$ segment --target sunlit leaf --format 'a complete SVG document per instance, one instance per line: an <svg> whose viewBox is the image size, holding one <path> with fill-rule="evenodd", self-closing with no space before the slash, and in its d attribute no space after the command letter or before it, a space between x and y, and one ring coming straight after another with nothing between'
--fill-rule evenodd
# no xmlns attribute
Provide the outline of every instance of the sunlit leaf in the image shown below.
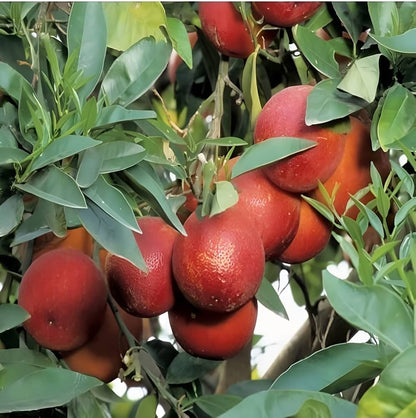
<svg viewBox="0 0 416 418"><path fill-rule="evenodd" d="M242 90L244 95L244 99L248 109L250 116L251 126L254 126L256 120L262 108L259 95L257 81L257 60L258 52L256 49L247 59L244 68L242 76Z"/></svg>
<svg viewBox="0 0 416 418"><path fill-rule="evenodd" d="M22 307L16 304L0 304L0 333L4 332L17 326L21 324L30 317L29 313L25 311Z"/></svg>
<svg viewBox="0 0 416 418"><path fill-rule="evenodd" d="M256 297L261 304L284 319L289 319L285 308L278 294L271 283L265 278L262 281L260 286L256 293Z"/></svg>
<svg viewBox="0 0 416 418"><path fill-rule="evenodd" d="M173 47L178 54L190 69L193 67L192 50L190 42L186 28L183 22L176 18L171 17L167 17L167 24L166 28L173 45Z"/></svg>
<svg viewBox="0 0 416 418"><path fill-rule="evenodd" d="M236 204L238 200L238 193L231 182L227 181L220 181L215 183L215 192L212 201L211 205L210 216L213 216L222 212Z"/></svg>
<svg viewBox="0 0 416 418"><path fill-rule="evenodd" d="M204 143L208 145L227 146L225 147L236 146L243 146L247 145L247 142L239 138L235 137L224 137L216 139L208 138L202 140L201 143Z"/></svg>

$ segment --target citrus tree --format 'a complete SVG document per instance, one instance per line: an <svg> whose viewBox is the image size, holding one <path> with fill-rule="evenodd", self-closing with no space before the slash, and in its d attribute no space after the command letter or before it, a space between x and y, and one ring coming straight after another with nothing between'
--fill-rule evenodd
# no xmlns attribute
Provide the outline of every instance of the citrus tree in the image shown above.
<svg viewBox="0 0 416 418"><path fill-rule="evenodd" d="M410 2L242 3L145 2L141 3L5 3L0 3L0 369L0 412L6 416L141 416L220 417L263 416L381 417L412 416L416 397L415 363L416 239L415 227L416 109L416 5ZM287 320L287 312L279 296L279 281L284 270L295 301L306 310L309 319L261 377L251 369L250 354L260 337L253 335L259 303ZM143 390L143 397L134 402L115 394L111 383L116 377ZM161 340L159 315L168 314L172 341ZM349 277L342 281L331 268L343 260L349 263ZM366 332L367 342L349 342L358 331Z"/></svg>

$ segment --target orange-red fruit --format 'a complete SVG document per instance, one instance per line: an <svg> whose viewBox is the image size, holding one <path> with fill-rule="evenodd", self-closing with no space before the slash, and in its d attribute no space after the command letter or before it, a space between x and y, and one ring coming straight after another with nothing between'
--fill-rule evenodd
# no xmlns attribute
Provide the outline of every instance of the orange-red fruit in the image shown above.
<svg viewBox="0 0 416 418"><path fill-rule="evenodd" d="M313 87L309 85L297 85L285 88L271 97L258 116L254 132L254 139L256 143L275 137L296 137L315 141L318 144L314 147L265 166L264 171L267 177L275 184L282 189L292 192L304 193L315 189L318 185L318 180L324 182L333 174L342 157L345 144L345 134L339 133L319 125L306 126L305 121L307 98Z"/></svg>
<svg viewBox="0 0 416 418"><path fill-rule="evenodd" d="M19 290L18 303L32 315L24 324L25 328L40 345L53 350L70 350L78 348L91 338L102 323L106 307L107 289L103 275L90 258L78 250L68 249L55 249L43 254L32 263L23 276Z"/></svg>
<svg viewBox="0 0 416 418"><path fill-rule="evenodd" d="M281 261L292 264L304 262L316 256L325 248L329 241L332 229L332 225L322 216L308 203L304 199L301 203L300 218L300 223L296 235L285 251L277 257Z"/></svg>
<svg viewBox="0 0 416 418"><path fill-rule="evenodd" d="M261 239L250 220L234 206L216 215L199 219L196 212L192 213L184 225L188 236L178 235L173 247L172 261L174 277L179 288L187 300L195 306L207 310L221 312L232 311L243 305L254 296L260 285L264 270L264 251Z"/></svg>
<svg viewBox="0 0 416 418"><path fill-rule="evenodd" d="M175 305L173 309L169 311L169 321L174 337L182 348L191 355L211 359L226 359L234 356L249 342L252 337L256 322L257 316L257 301L254 297L241 307L232 312L223 312L223 313L200 310L183 300L178 301Z"/></svg>
<svg viewBox="0 0 416 418"><path fill-rule="evenodd" d="M253 2L252 5L254 10L260 17L264 17L264 21L271 24L282 27L290 27L307 20L315 13L322 3L320 2L308 2L304 1L300 2Z"/></svg>
<svg viewBox="0 0 416 418"><path fill-rule="evenodd" d="M256 49L249 29L246 25L241 15L232 2L215 2L199 2L199 15L201 22L202 30L206 36L219 52L230 57L242 58L246 58ZM276 35L276 31L265 30L261 30L261 26L256 25L254 30L257 35L257 41L263 49L267 47Z"/></svg>
<svg viewBox="0 0 416 418"><path fill-rule="evenodd" d="M120 306L132 315L143 317L152 317L162 314L172 307L174 302L173 281L171 261L173 242L179 233L159 217L146 216L138 219L138 224L143 234L134 233L135 239L149 271L144 272L125 259L113 254L108 255L105 268L108 283L111 294Z"/></svg>
<svg viewBox="0 0 416 418"><path fill-rule="evenodd" d="M275 257L281 253L289 244L295 236L299 223L301 197L284 191L274 185L267 179L262 170L254 170L243 174L233 179L232 182L239 194L239 199L236 205L242 213L246 214L253 222L262 239L266 258Z"/></svg>
<svg viewBox="0 0 416 418"><path fill-rule="evenodd" d="M343 214L346 208L349 198L363 188L367 186L371 183L370 168L370 163L373 162L378 170L383 180L386 179L390 171L390 163L388 154L381 150L373 151L371 147L370 129L368 125L353 117L350 118L351 128L347 136L345 150L341 161L333 174L323 185L331 197L331 195L337 182L339 186L335 197L334 206L338 214ZM357 217L359 210L356 206L352 206L345 215L355 219ZM313 191L311 196L319 201L324 202L324 198L318 189ZM369 193L359 200L365 205L374 197Z"/></svg>
<svg viewBox="0 0 416 418"><path fill-rule="evenodd" d="M126 338L122 334L112 311L108 305L105 314L104 321L96 334L85 344L79 348L71 351L61 353L63 359L71 370L81 373L96 377L106 383L110 382L118 376L120 370L123 366L122 357L128 349L128 344ZM142 318L130 315L123 310L119 309L120 316L129 330L139 343L141 341L143 328Z"/></svg>

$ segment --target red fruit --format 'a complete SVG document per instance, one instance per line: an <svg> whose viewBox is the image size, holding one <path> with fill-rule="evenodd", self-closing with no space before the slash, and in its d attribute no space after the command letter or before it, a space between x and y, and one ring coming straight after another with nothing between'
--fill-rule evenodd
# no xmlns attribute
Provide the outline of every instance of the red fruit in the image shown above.
<svg viewBox="0 0 416 418"><path fill-rule="evenodd" d="M263 244L266 258L275 257L283 251L289 244L294 237L299 224L300 208L300 197L281 190L271 183L265 176L262 170L254 170L243 174L233 179L232 182L239 194L239 199L236 205L242 213L246 214L254 224L261 237Z"/></svg>
<svg viewBox="0 0 416 418"><path fill-rule="evenodd" d="M336 193L334 204L336 212L340 215L344 213L349 198L363 188L367 186L371 183L370 168L370 163L373 162L378 170L383 180L386 179L390 171L390 165L388 153L384 152L380 149L374 152L371 147L370 129L368 125L354 117L350 117L351 128L346 139L345 151L341 160L336 170L324 184L325 188L331 196L334 187L338 182L339 187ZM355 205L347 211L346 215L354 219L357 217L359 210ZM314 199L324 202L324 198L318 189L310 194ZM373 195L369 193L359 200L364 204L373 199Z"/></svg>
<svg viewBox="0 0 416 418"><path fill-rule="evenodd" d="M149 272L144 272L125 259L113 254L108 255L105 268L110 292L120 306L131 314L142 317L151 317L159 315L165 312L173 306L174 301L173 282L171 260L173 243L179 232L158 217L142 217L137 220L143 234L134 233L135 238L147 266Z"/></svg>
<svg viewBox="0 0 416 418"><path fill-rule="evenodd" d="M118 376L120 370L123 366L122 357L128 349L128 344L126 338L121 332L113 313L110 307L108 306L105 313L104 321L96 334L85 344L79 348L71 351L61 353L63 359L69 368L74 371L96 377L106 383L110 382ZM126 326L139 343L141 341L143 328L142 318L130 315L121 309L118 310Z"/></svg>
<svg viewBox="0 0 416 418"><path fill-rule="evenodd" d="M179 345L187 352L192 355L204 358L213 359L224 359L229 358L235 355L251 340L255 326L257 317L257 302L254 297L241 307L231 312L222 312L222 313L199 310L184 300L181 300L176 303L173 309L169 311L169 320L173 334Z"/></svg>
<svg viewBox="0 0 416 418"><path fill-rule="evenodd" d="M301 204L300 215L300 220L298 229L294 238L285 251L278 256L277 259L284 262L292 264L304 262L316 256L325 248L329 241L332 229L332 225L311 206L304 199Z"/></svg>
<svg viewBox="0 0 416 418"><path fill-rule="evenodd" d="M282 2L253 2L252 5L254 10L260 17L264 17L264 21L267 23L282 27L290 27L307 20L311 17L321 5L321 2Z"/></svg>
<svg viewBox="0 0 416 418"><path fill-rule="evenodd" d="M232 2L207 2L199 2L199 15L203 31L206 36L219 52L230 57L246 58L256 49L249 29L246 25L241 15ZM254 25L254 31L258 42L262 48L266 48L276 35L276 31L264 30L258 25Z"/></svg>
<svg viewBox="0 0 416 418"><path fill-rule="evenodd" d="M18 303L30 313L31 317L24 323L24 327L40 345L53 350L70 350L78 348L91 338L102 323L106 307L107 291L106 285L102 274L91 259L80 251L72 249L55 249L41 255L32 263L23 276L19 290Z"/></svg>
<svg viewBox="0 0 416 418"><path fill-rule="evenodd" d="M309 85L298 85L285 88L271 97L258 116L254 132L254 139L256 143L275 137L294 137L312 140L318 142L316 146L263 167L265 174L272 182L282 189L292 192L304 193L315 189L318 185L318 180L324 182L333 174L341 159L345 144L345 134L336 132L320 125L306 126L305 121L307 98L313 87Z"/></svg>
<svg viewBox="0 0 416 418"><path fill-rule="evenodd" d="M232 311L243 305L254 296L260 285L264 270L264 249L259 235L248 219L234 206L225 211L211 217L198 218L196 212L192 213L184 224L187 236L179 235L174 243L172 256L173 274L179 288L187 300L195 306L207 310L221 312Z"/></svg>

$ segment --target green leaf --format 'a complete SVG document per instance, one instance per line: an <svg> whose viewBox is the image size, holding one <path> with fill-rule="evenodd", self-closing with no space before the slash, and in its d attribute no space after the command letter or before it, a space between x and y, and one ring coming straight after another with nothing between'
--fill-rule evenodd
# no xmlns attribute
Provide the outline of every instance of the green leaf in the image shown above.
<svg viewBox="0 0 416 418"><path fill-rule="evenodd" d="M416 34L416 28L413 28L400 35L390 36L383 36L375 35L370 33L369 36L375 40L378 44L390 50L404 54L416 54L416 46L414 41Z"/></svg>
<svg viewBox="0 0 416 418"><path fill-rule="evenodd" d="M4 349L0 350L0 364L7 365L17 364L21 364L27 366L33 366L40 367L44 368L53 366L53 362L49 357L42 353L38 351L32 350L25 348L13 348L9 349ZM20 305L12 305L18 307Z"/></svg>
<svg viewBox="0 0 416 418"><path fill-rule="evenodd" d="M79 161L79 165L76 177L76 181L79 186L83 188L91 186L95 182L99 175L103 162L103 154L99 151L98 147L93 147L95 148L90 148L80 154Z"/></svg>
<svg viewBox="0 0 416 418"><path fill-rule="evenodd" d="M43 151L34 161L31 167L31 172L32 172L53 163L76 154L86 149L96 146L102 142L95 140L87 136L70 135L58 139L49 144Z"/></svg>
<svg viewBox="0 0 416 418"><path fill-rule="evenodd" d="M238 146L245 146L249 144L245 141L239 138L235 137L223 137L218 139L206 138L204 139L200 142L208 145L223 146L227 147Z"/></svg>
<svg viewBox="0 0 416 418"><path fill-rule="evenodd" d="M135 416L136 418L149 417L155 417L157 416L156 412L158 405L158 399L156 395L152 394L144 397L140 402L137 410Z"/></svg>
<svg viewBox="0 0 416 418"><path fill-rule="evenodd" d="M156 112L149 110L141 110L127 109L121 106L117 105L112 105L103 108L100 112L96 121L95 128L101 127L127 121L131 121L143 119L148 119L156 117Z"/></svg>
<svg viewBox="0 0 416 418"><path fill-rule="evenodd" d="M93 417L96 418L109 418L109 406L93 395L92 391L88 391L73 399L71 401L68 405L67 414L67 418Z"/></svg>
<svg viewBox="0 0 416 418"><path fill-rule="evenodd" d="M281 301L279 296L272 284L265 278L263 279L258 290L257 289L256 297L261 304L275 313L281 317L288 320L289 318L285 308Z"/></svg>
<svg viewBox="0 0 416 418"><path fill-rule="evenodd" d="M300 138L284 137L279 137L277 138L271 138L253 145L247 148L233 167L232 172L232 178L251 170L261 167L316 146L316 142Z"/></svg>
<svg viewBox="0 0 416 418"><path fill-rule="evenodd" d="M377 215L368 207L362 204L362 202L357 199L353 196L351 196L351 198L354 202L355 204L369 221L371 225L379 235L380 237L384 238L384 229L381 221Z"/></svg>
<svg viewBox="0 0 416 418"><path fill-rule="evenodd" d="M394 223L395 227L398 227L403 222L406 220L410 212L414 210L416 207L416 197L414 197L402 205L396 213L394 219Z"/></svg>
<svg viewBox="0 0 416 418"><path fill-rule="evenodd" d="M33 91L33 90L30 84L20 73L4 62L0 62L0 90L4 91L8 95L15 100L19 101L21 97L23 86Z"/></svg>
<svg viewBox="0 0 416 418"><path fill-rule="evenodd" d="M3 165L13 163L18 163L24 160L29 154L22 150L14 147L0 146L0 165Z"/></svg>
<svg viewBox="0 0 416 418"><path fill-rule="evenodd" d="M5 388L0 393L0 413L22 411L36 410L64 405L72 399L86 392L92 388L103 384L98 379L65 369L51 367L29 373Z"/></svg>
<svg viewBox="0 0 416 418"><path fill-rule="evenodd" d="M337 79L340 75L339 66L334 56L335 52L331 44L315 35L312 31L301 25L296 25L293 29L295 40L303 54L313 67L323 74L328 77Z"/></svg>
<svg viewBox="0 0 416 418"><path fill-rule="evenodd" d="M112 186L105 180L103 176L99 176L93 185L83 190L85 195L103 210L121 224L130 229L139 233L141 232L132 209L125 197L118 189Z"/></svg>
<svg viewBox="0 0 416 418"><path fill-rule="evenodd" d="M319 124L342 118L351 114L362 108L366 107L368 103L362 99L340 90L337 87L341 79L326 79L319 82L313 89L308 96L307 101L307 107L305 121L307 125Z"/></svg>
<svg viewBox="0 0 416 418"><path fill-rule="evenodd" d="M52 164L46 168L36 173L24 184L16 184L15 187L26 192L60 205L75 208L85 208L86 204L84 196L73 178Z"/></svg>
<svg viewBox="0 0 416 418"><path fill-rule="evenodd" d="M399 26L399 14L397 4L394 2L368 2L368 9L372 24L374 29L374 33L378 35L385 36L397 35Z"/></svg>
<svg viewBox="0 0 416 418"><path fill-rule="evenodd" d="M323 403L314 399L310 399L305 401L297 413L292 418L332 418L328 407Z"/></svg>
<svg viewBox="0 0 416 418"><path fill-rule="evenodd" d="M175 50L181 58L190 69L193 67L192 50L190 42L186 28L183 22L177 18L171 17L167 17L166 24L167 31L172 43Z"/></svg>
<svg viewBox="0 0 416 418"><path fill-rule="evenodd" d="M238 404L242 398L238 396L231 395L225 394L219 394L215 395L204 395L200 396L195 399L195 404L207 414L211 417L217 417L221 414Z"/></svg>
<svg viewBox="0 0 416 418"><path fill-rule="evenodd" d="M413 318L408 308L400 297L392 291L380 285L367 286L359 285L338 279L327 271L323 271L323 278L324 286L330 303L339 315L353 325L369 333L374 335L387 344L398 351L402 351L412 345L414 340L413 329Z"/></svg>
<svg viewBox="0 0 416 418"><path fill-rule="evenodd" d="M212 200L210 212L210 216L213 216L222 212L236 204L238 200L238 193L231 182L227 181L220 181L215 183L215 192Z"/></svg>
<svg viewBox="0 0 416 418"><path fill-rule="evenodd" d="M411 232L404 237L402 242L401 243L399 251L399 255L400 259L405 259L411 255L411 247L416 245L416 232Z"/></svg>
<svg viewBox="0 0 416 418"><path fill-rule="evenodd" d="M0 205L0 237L5 236L11 232L19 225L22 220L23 215L24 211L24 207L23 198L21 194L14 194L6 200Z"/></svg>
<svg viewBox="0 0 416 418"><path fill-rule="evenodd" d="M378 247L376 247L371 256L371 261L374 265L375 262L397 246L402 241L396 240L398 241L393 241L387 242L383 244Z"/></svg>
<svg viewBox="0 0 416 418"><path fill-rule="evenodd" d="M357 413L357 418L366 418L371 416L390 417L413 417L416 411L416 381L414 371L414 364L416 360L416 347L412 346L405 351L396 356L387 366L380 375L379 381L365 393L359 402Z"/></svg>
<svg viewBox="0 0 416 418"><path fill-rule="evenodd" d="M21 324L30 317L29 313L24 309L20 306L15 304L0 304L0 333L4 332L17 326Z"/></svg>
<svg viewBox="0 0 416 418"><path fill-rule="evenodd" d="M343 399L323 393L310 391L296 390L269 390L256 393L245 398L233 408L218 417L223 418L260 417L287 418L297 413L306 400L314 400L322 403L328 407L332 417L341 418L350 418L355 416L357 406Z"/></svg>
<svg viewBox="0 0 416 418"><path fill-rule="evenodd" d="M257 77L257 58L258 52L256 49L247 59L243 69L242 80L242 89L244 97L245 102L250 115L251 126L254 127L255 122L258 116L262 109L258 90Z"/></svg>
<svg viewBox="0 0 416 418"><path fill-rule="evenodd" d="M363 20L366 16L363 15L367 12L367 5L363 3L361 4L358 2L334 2L333 6L335 11L343 25L347 30L354 44L357 44L360 35L365 24Z"/></svg>
<svg viewBox="0 0 416 418"><path fill-rule="evenodd" d="M390 161L392 167L394 171L400 179L402 183L402 188L411 196L413 196L415 191L415 184L414 184L412 176L402 167L396 162L393 160Z"/></svg>
<svg viewBox="0 0 416 418"><path fill-rule="evenodd" d="M139 98L150 89L153 84L159 77L167 65L171 51L171 46L165 42L156 42L154 38L144 38L133 45L119 56L113 63L102 81L101 90L109 104L113 104L117 103L122 106L126 106Z"/></svg>
<svg viewBox="0 0 416 418"><path fill-rule="evenodd" d="M380 73L379 68L379 61L381 54L376 54L355 60L342 80L338 85L338 88L344 91L360 98L370 103L374 101L377 91Z"/></svg>
<svg viewBox="0 0 416 418"><path fill-rule="evenodd" d="M107 31L105 18L101 2L77 2L73 4L68 23L68 52L69 56L74 53L77 54L76 70L82 70L83 77L88 81L80 87L78 94L80 98L84 100L91 94L101 77L106 53Z"/></svg>

